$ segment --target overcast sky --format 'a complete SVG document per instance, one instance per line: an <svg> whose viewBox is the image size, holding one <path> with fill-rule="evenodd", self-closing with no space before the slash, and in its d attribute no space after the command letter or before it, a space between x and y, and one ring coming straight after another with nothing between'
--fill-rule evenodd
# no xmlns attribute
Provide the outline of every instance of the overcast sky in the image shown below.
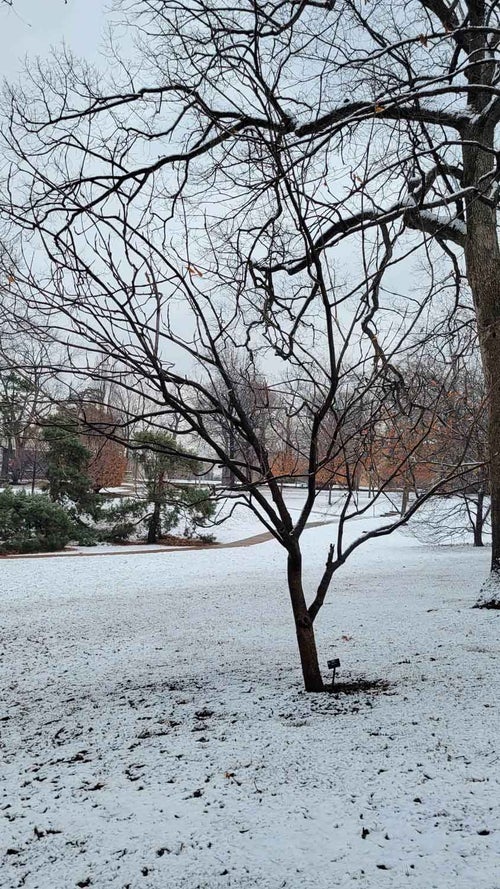
<svg viewBox="0 0 500 889"><path fill-rule="evenodd" d="M56 47L64 41L75 53L93 61L97 57L105 19L105 11L108 6L108 0L40 0L15 0L12 8L0 2L0 31L2 35L2 50L0 54L0 75L9 79L14 79L20 74L24 57L46 56L52 47Z"/></svg>
<svg viewBox="0 0 500 889"><path fill-rule="evenodd" d="M13 7L0 0L0 32L2 36L2 51L0 55L0 79L15 80L21 75L25 58L47 57L52 47L56 50L64 42L76 55L98 63L104 68L106 64L106 55L99 56L99 50L103 48L107 11L114 0L13 0ZM347 274L351 263L357 261L349 247L342 246L335 252L335 258L343 277ZM393 273L395 289L408 274L398 268Z"/></svg>

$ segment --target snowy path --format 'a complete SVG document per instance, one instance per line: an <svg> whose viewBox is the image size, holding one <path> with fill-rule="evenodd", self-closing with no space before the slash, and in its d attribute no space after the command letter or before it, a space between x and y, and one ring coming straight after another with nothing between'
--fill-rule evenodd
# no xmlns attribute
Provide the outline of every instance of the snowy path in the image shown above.
<svg viewBox="0 0 500 889"><path fill-rule="evenodd" d="M497 889L500 885L498 726L499 613L470 610L487 565L488 553L464 548L430 548L398 533L390 540L368 542L339 573L319 620L318 640L323 660L338 653L342 663L339 678L385 678L393 684L387 693L308 697L302 693L285 583L283 554L274 540L252 548L180 551L176 557L128 554L119 559L3 560L0 664L4 694L0 716L3 771L0 886L4 889L70 889L75 886L120 889L328 889L352 886L386 889ZM304 536L306 580L311 591L320 573L332 528L322 526Z"/></svg>

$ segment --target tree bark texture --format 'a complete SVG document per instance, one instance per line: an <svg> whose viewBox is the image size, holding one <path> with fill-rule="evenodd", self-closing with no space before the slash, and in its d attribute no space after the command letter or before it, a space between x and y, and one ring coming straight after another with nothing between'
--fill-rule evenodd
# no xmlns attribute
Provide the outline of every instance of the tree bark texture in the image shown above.
<svg viewBox="0 0 500 889"><path fill-rule="evenodd" d="M148 524L148 535L147 542L150 544L156 544L161 534L161 505L159 501L154 503L153 511Z"/></svg>
<svg viewBox="0 0 500 889"><path fill-rule="evenodd" d="M324 685L319 665L313 625L312 621L308 613L302 585L302 558L298 544L289 551L287 564L289 592L292 606L305 690L309 692L319 692L324 691Z"/></svg>
<svg viewBox="0 0 500 889"><path fill-rule="evenodd" d="M489 403L488 445L490 474L492 544L491 575L486 584L488 588L487 599L489 603L493 599L500 603L500 252L497 230L496 210L492 203L476 192L466 202L467 234L465 244L465 255L467 274L475 305L478 333ZM493 130L481 133L481 148L475 143L463 145L464 186L474 186L486 195L490 187L488 176L494 165L493 154ZM483 588L480 601L484 599L487 588Z"/></svg>
<svg viewBox="0 0 500 889"><path fill-rule="evenodd" d="M483 547L484 508L484 493L481 489L477 494L476 508L476 512L474 524L474 547Z"/></svg>

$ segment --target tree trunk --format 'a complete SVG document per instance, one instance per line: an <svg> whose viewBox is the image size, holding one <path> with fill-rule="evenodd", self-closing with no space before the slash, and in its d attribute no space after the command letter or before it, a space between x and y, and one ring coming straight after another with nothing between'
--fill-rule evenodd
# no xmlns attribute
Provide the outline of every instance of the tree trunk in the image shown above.
<svg viewBox="0 0 500 889"><path fill-rule="evenodd" d="M482 547L483 545L484 508L484 493L481 489L477 495L475 519L474 524L474 547Z"/></svg>
<svg viewBox="0 0 500 889"><path fill-rule="evenodd" d="M3 481L8 482L9 478L9 451L7 447L2 447L2 454L0 475L0 479Z"/></svg>
<svg viewBox="0 0 500 889"><path fill-rule="evenodd" d="M313 624L307 610L302 584L302 559L299 547L297 543L288 555L288 584L295 625L305 690L309 692L319 692L324 691L324 685L320 671L316 646Z"/></svg>
<svg viewBox="0 0 500 889"><path fill-rule="evenodd" d="M481 591L477 607L500 607L500 251L498 243L495 206L478 196L477 191L466 203L467 234L465 244L465 256L468 280L471 288L476 311L478 334L489 404L488 449L490 473L492 545L491 573ZM488 192L491 185L488 173L494 168L493 129L474 134L475 143L464 144L463 150L464 172L464 188L472 185L482 192ZM492 151L486 151L476 147L479 142Z"/></svg>
<svg viewBox="0 0 500 889"><path fill-rule="evenodd" d="M405 481L403 485L402 496L402 501L400 513L401 516L404 516L407 510L409 501L409 493L410 493L408 484Z"/></svg>
<svg viewBox="0 0 500 889"><path fill-rule="evenodd" d="M34 495L36 485L37 467L37 454L36 439L35 442L35 448L33 456L32 474L31 485L31 494Z"/></svg>
<svg viewBox="0 0 500 889"><path fill-rule="evenodd" d="M161 505L159 501L154 503L153 511L148 524L148 533L147 542L152 544L157 543L161 533Z"/></svg>

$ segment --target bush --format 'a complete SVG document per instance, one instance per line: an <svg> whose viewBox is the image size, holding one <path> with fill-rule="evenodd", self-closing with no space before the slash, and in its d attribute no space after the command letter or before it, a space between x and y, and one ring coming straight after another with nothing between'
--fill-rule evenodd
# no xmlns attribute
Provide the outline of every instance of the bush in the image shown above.
<svg viewBox="0 0 500 889"><path fill-rule="evenodd" d="M89 526L78 520L74 521L73 538L78 545L85 547L89 547L97 545L102 540L99 534L94 527Z"/></svg>
<svg viewBox="0 0 500 889"><path fill-rule="evenodd" d="M87 515L93 519L97 519L101 502L100 498L93 490L93 483L88 471L91 453L84 445L79 437L76 419L70 415L60 414L48 419L44 428L43 436L47 446L47 476L50 498L54 501L67 506L74 516Z"/></svg>
<svg viewBox="0 0 500 889"><path fill-rule="evenodd" d="M28 495L24 492L14 493L8 489L0 493L0 554L46 552L63 549L75 534L74 524L64 508L53 502L45 495Z"/></svg>
<svg viewBox="0 0 500 889"><path fill-rule="evenodd" d="M144 505L140 502L133 500L129 500L118 504L109 505L105 505L101 511L100 516L99 538L101 541L118 544L128 540L134 533L144 511Z"/></svg>
<svg viewBox="0 0 500 889"><path fill-rule="evenodd" d="M184 532L184 536L191 537L196 534L200 540L202 536L198 531L199 528L207 527L213 518L216 509L216 505L210 498L210 490L206 488L194 486L184 486L180 494L182 501L182 508L180 516L185 524ZM214 542L216 539L211 535L204 535L207 542ZM213 540L208 541L212 536Z"/></svg>
<svg viewBox="0 0 500 889"><path fill-rule="evenodd" d="M153 507L142 519L148 530L148 543L155 543L159 540L173 531L183 529L182 533L185 538L192 538L198 535L198 529L208 526L215 512L215 505L210 498L210 491L206 488L175 483L165 482L160 500L153 501L145 504L146 508Z"/></svg>

